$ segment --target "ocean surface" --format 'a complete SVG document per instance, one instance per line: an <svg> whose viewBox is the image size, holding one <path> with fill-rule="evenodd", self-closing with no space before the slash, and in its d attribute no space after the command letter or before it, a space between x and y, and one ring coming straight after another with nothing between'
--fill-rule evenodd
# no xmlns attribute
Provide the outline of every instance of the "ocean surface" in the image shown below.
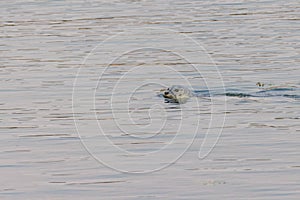
<svg viewBox="0 0 300 200"><path fill-rule="evenodd" d="M192 199L300 199L300 12L300 2L296 0L229 0L217 1L213 0L161 1L133 0L101 1L12 0L0 1L0 199ZM183 104L167 103L161 93L172 85L184 85L196 94Z"/></svg>

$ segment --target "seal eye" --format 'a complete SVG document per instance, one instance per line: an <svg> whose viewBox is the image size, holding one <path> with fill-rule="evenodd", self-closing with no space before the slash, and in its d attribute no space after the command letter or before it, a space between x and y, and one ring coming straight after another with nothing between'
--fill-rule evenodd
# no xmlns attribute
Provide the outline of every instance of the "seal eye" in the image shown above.
<svg viewBox="0 0 300 200"><path fill-rule="evenodd" d="M179 90L177 89L173 90L176 92L179 92Z"/></svg>

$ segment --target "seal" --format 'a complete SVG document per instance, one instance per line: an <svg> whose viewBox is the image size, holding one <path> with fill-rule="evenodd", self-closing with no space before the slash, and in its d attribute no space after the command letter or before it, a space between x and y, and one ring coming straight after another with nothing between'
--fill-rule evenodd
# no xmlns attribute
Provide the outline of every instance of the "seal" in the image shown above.
<svg viewBox="0 0 300 200"><path fill-rule="evenodd" d="M193 96L192 91L187 88L183 86L179 85L174 85L164 90L163 97L167 99L166 100L167 102L176 103L185 103L189 98Z"/></svg>
<svg viewBox="0 0 300 200"><path fill-rule="evenodd" d="M164 97L166 103L180 103L178 104L186 103L190 97L197 97L210 100L212 96L218 96L223 95L231 97L248 98L252 97L256 98L257 97L284 97L291 98L295 100L300 100L299 91L300 93L299 87L295 86L274 86L271 84L266 84L261 82L257 82L256 84L260 90L256 92L246 93L241 92L237 92L236 88L232 93L229 89L228 92L222 93L211 92L207 90L198 90L192 91L186 87L181 85L174 85L166 89L162 89L160 95Z"/></svg>

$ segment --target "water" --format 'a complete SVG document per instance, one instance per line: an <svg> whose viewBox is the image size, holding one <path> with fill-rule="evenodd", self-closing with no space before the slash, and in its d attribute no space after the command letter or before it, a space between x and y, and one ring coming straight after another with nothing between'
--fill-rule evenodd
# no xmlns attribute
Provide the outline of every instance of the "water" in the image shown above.
<svg viewBox="0 0 300 200"><path fill-rule="evenodd" d="M176 1L155 1L46 1L42 2L28 1L1 2L0 39L1 62L0 71L0 129L1 133L0 148L0 199L39 199L43 198L58 199L155 199L159 198L174 199L300 199L299 131L300 45L299 21L300 5L298 1ZM165 103L163 98L159 95L160 89L175 84L182 84L201 94L182 105ZM257 82L265 83L264 88L256 87Z"/></svg>

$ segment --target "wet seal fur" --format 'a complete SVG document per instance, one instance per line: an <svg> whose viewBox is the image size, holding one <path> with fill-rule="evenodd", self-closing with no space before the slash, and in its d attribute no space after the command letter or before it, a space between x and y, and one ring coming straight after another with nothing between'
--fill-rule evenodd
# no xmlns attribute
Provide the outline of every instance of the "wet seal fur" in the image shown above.
<svg viewBox="0 0 300 200"><path fill-rule="evenodd" d="M183 86L179 85L174 85L166 89L162 90L163 92L164 90L163 96L166 100L166 102L175 103L185 103L189 98L193 96L193 93L187 88Z"/></svg>

